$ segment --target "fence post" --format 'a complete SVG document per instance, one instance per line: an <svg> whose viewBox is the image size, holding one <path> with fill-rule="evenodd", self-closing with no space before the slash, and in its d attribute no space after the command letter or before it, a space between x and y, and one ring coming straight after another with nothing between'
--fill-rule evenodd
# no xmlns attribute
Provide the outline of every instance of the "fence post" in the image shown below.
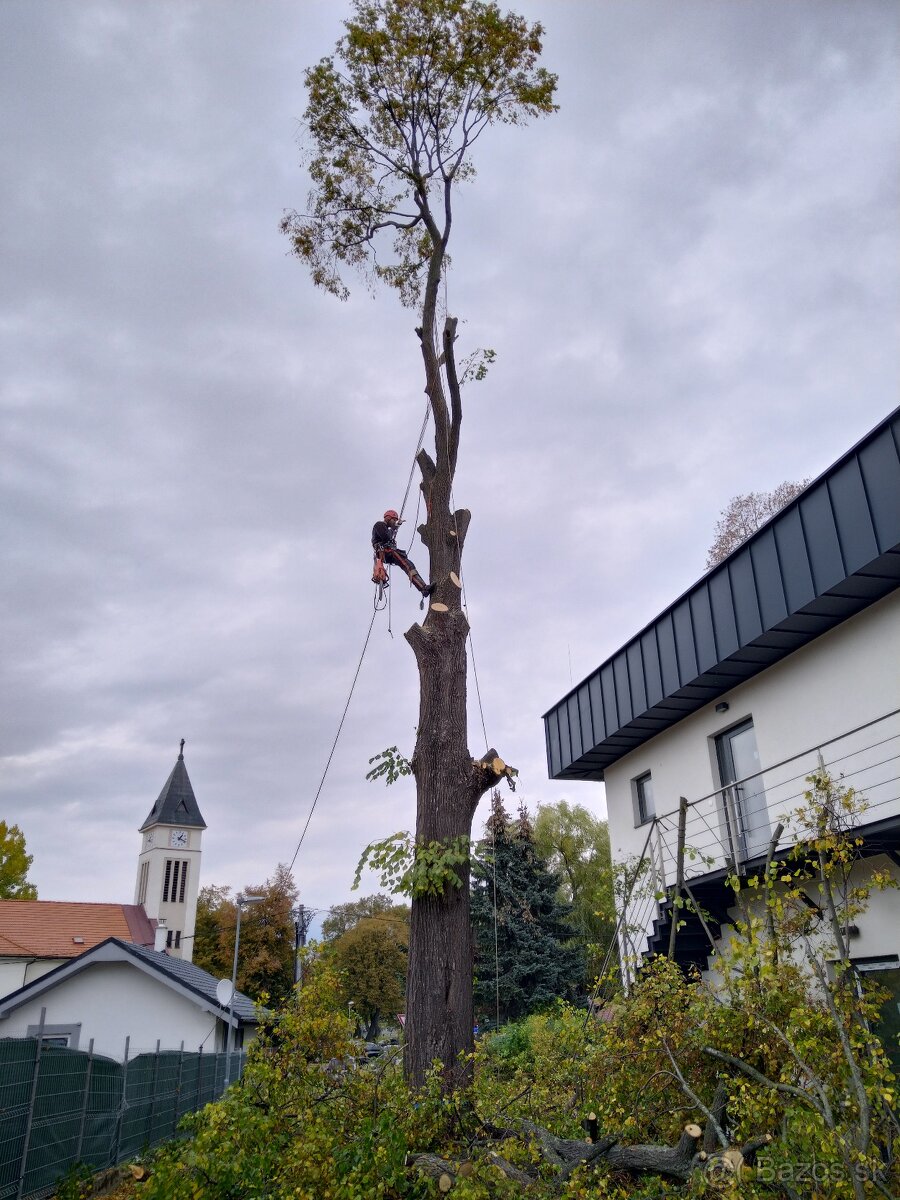
<svg viewBox="0 0 900 1200"><path fill-rule="evenodd" d="M743 859L740 842L740 831L737 825L737 807L735 803L735 793L730 785L722 789L726 818L726 822L734 872L739 875L744 874Z"/></svg>
<svg viewBox="0 0 900 1200"><path fill-rule="evenodd" d="M123 1063L121 1095L113 1145L113 1151L111 1165L117 1165L120 1148L122 1127L126 1105L128 1066L130 1042L130 1034L125 1041L125 1054Z"/></svg>
<svg viewBox="0 0 900 1200"><path fill-rule="evenodd" d="M684 881L684 865L687 811L688 805L686 797L681 796L679 800L679 816L677 840L676 867L676 881L672 898L671 909L671 922L668 952L668 957L671 961L675 955L676 935L678 923L678 908Z"/></svg>
<svg viewBox="0 0 900 1200"><path fill-rule="evenodd" d="M667 890L667 884L664 851L664 845L662 837L661 822L656 819L654 826L656 837L656 855L650 854L658 861L654 864L657 878L657 890L663 893Z"/></svg>
<svg viewBox="0 0 900 1200"><path fill-rule="evenodd" d="M149 1142L152 1134L153 1120L155 1113L159 1066L160 1046L161 1040L157 1039L154 1062L154 1067L150 1109L147 1120L146 1133L145 1141Z"/></svg>
<svg viewBox="0 0 900 1200"><path fill-rule="evenodd" d="M176 1132L179 1119L179 1112L183 1073L184 1042L182 1039L180 1048L177 1079L175 1093L172 1130L172 1136Z"/></svg>
<svg viewBox="0 0 900 1200"><path fill-rule="evenodd" d="M92 1077L93 1059L94 1040L92 1037L89 1043L87 1068L86 1072L78 1138L75 1157L76 1162L80 1161L82 1153L87 1111Z"/></svg>
<svg viewBox="0 0 900 1200"><path fill-rule="evenodd" d="M199 1045L199 1055L197 1067L197 1087L195 1103L195 1111L198 1111L201 1106L202 1071L203 1057L203 1044Z"/></svg>
<svg viewBox="0 0 900 1200"><path fill-rule="evenodd" d="M43 1038L43 1033L46 1016L46 1008L42 1007L39 1021L36 1052L31 1091L25 1130L16 1199L21 1200L23 1193L26 1172L29 1147L38 1085Z"/></svg>

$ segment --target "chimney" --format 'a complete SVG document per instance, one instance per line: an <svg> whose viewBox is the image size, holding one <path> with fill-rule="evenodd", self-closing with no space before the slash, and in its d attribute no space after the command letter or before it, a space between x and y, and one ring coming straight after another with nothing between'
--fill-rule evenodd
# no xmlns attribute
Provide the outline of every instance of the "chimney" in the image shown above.
<svg viewBox="0 0 900 1200"><path fill-rule="evenodd" d="M158 917L157 921L154 939L154 950L158 952L164 952L166 948L167 932L167 919Z"/></svg>

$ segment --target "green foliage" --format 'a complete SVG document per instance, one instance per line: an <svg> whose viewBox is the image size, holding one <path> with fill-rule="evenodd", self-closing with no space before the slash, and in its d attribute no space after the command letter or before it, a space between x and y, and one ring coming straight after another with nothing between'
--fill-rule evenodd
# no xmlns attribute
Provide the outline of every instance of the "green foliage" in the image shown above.
<svg viewBox="0 0 900 1200"><path fill-rule="evenodd" d="M459 381L462 385L472 381L479 382L486 378L491 365L496 361L496 351L490 348L482 350L476 350L464 359L461 366Z"/></svg>
<svg viewBox="0 0 900 1200"><path fill-rule="evenodd" d="M369 764L376 764L366 775L366 779L373 782L380 778L385 778L386 785L390 786L400 778L412 774L412 767L410 762L401 754L396 746L391 746L369 759Z"/></svg>
<svg viewBox="0 0 900 1200"><path fill-rule="evenodd" d="M396 1197L424 1200L431 1190L406 1170L405 1157L410 1149L433 1142L447 1123L437 1085L411 1101L396 1063L361 1069L356 1063L338 979L330 969L319 964L299 1001L293 1001L265 1027L252 1049L245 1076L219 1101L183 1122L193 1136L189 1142L173 1143L158 1158L142 1194L149 1200L233 1200L247 1197L361 1200Z"/></svg>
<svg viewBox="0 0 900 1200"><path fill-rule="evenodd" d="M538 855L528 814L521 808L517 821L510 820L495 792L492 814L485 826L485 837L478 845L472 864L471 911L476 947L475 1005L480 1019L496 1019L498 1000L501 1021L508 1021L551 1004L558 997L571 997L584 980L582 948L573 942L573 928L568 922L571 906L559 903L560 879Z"/></svg>
<svg viewBox="0 0 900 1200"><path fill-rule="evenodd" d="M334 54L305 72L308 100L305 116L312 188L305 213L288 213L281 224L297 256L309 267L314 284L344 299L349 293L340 273L345 266L396 288L404 305L415 306L420 296L425 271L435 251L443 262L450 224L450 192L457 184L474 176L470 150L485 128L496 123L517 124L554 110L555 76L538 66L543 28L479 0L357 0Z"/></svg>
<svg viewBox="0 0 900 1200"><path fill-rule="evenodd" d="M225 886L207 885L200 889L198 896L192 962L218 978L230 976L233 960L234 936L234 907L231 898L231 889Z"/></svg>
<svg viewBox="0 0 900 1200"><path fill-rule="evenodd" d="M263 897L263 903L245 907L242 913L237 983L239 989L256 1000L264 996L276 1002L289 997L294 983L295 932L293 914L299 893L290 871L284 864L279 864L273 877L260 884L244 888L245 893ZM237 910L228 887L207 886L199 893L193 962L220 977L230 977L233 963Z"/></svg>
<svg viewBox="0 0 900 1200"><path fill-rule="evenodd" d="M315 965L308 988L265 1026L240 1086L186 1122L194 1139L173 1144L160 1155L143 1193L150 1200L232 1200L237 1197L420 1200L437 1195L437 1186L406 1164L406 1156L427 1152L471 1164L471 1176L458 1178L451 1193L458 1200L495 1200L522 1195L522 1187L500 1176L490 1157L497 1152L519 1168L538 1169L526 1194L534 1200L663 1200L708 1200L724 1194L749 1200L799 1196L806 1200L856 1200L897 1194L895 1077L870 1027L882 998L842 964L826 909L832 904L840 922L848 904L860 912L872 887L883 886L880 869L859 863L852 828L859 800L825 777L812 777L804 817L807 835L793 854L755 882L735 879L746 912L716 963L722 983L716 990L662 956L645 965L628 991L591 1014L560 1001L478 1040L472 1089L463 1099L442 1095L438 1068L420 1093L407 1090L397 1060L360 1065L348 1036L344 984L328 962ZM578 1170L562 1185L542 1163L535 1145L522 1135L490 1142L483 1123L509 1132L524 1117L568 1138L583 1138L582 1120L593 1111L601 1131L617 1135L620 1145L675 1145L687 1121L704 1126L720 1085L728 1096L722 1131L734 1147L767 1132L774 1137L755 1164L724 1189L700 1169L686 1185L650 1175L636 1176L601 1165ZM527 841L527 821L512 822L494 811L511 840ZM807 957L807 940L817 963L836 963L834 976L822 975ZM819 915L791 893L821 896Z"/></svg>
<svg viewBox="0 0 900 1200"><path fill-rule="evenodd" d="M463 886L463 880L456 868L468 864L470 842L467 836L461 835L447 842L433 841L417 844L409 833L401 831L382 841L370 843L364 850L357 865L353 886L356 890L366 865L380 873L380 883L391 891L417 898L442 896L448 887L459 888Z"/></svg>
<svg viewBox="0 0 900 1200"><path fill-rule="evenodd" d="M560 879L559 899L571 907L569 920L584 951L588 982L592 984L600 972L608 949L614 941L616 918L614 891L614 876L607 822L594 816L585 806L560 802L539 806L534 823L534 840L537 853Z"/></svg>
<svg viewBox="0 0 900 1200"><path fill-rule="evenodd" d="M328 916L323 919L321 930L323 940L327 942L339 937L354 927L365 918L378 917L392 924L408 926L409 920L409 906L395 904L388 895L378 894L373 896L364 897L357 901L349 902L331 907Z"/></svg>
<svg viewBox="0 0 900 1200"><path fill-rule="evenodd" d="M403 1010L408 940L408 922L375 917L364 918L334 941L330 948L330 961L340 978L343 1001L353 1004L358 1015L366 1023L365 1038L373 1041L378 1035L383 1014L394 1016Z"/></svg>
<svg viewBox="0 0 900 1200"><path fill-rule="evenodd" d="M6 821L0 819L0 899L37 900L37 891L34 885L27 881L27 874L34 857L27 854L24 834L17 824L8 825Z"/></svg>
<svg viewBox="0 0 900 1200"><path fill-rule="evenodd" d="M54 1200L87 1200L94 1195L94 1170L85 1163L79 1162L72 1165L63 1177L56 1185Z"/></svg>

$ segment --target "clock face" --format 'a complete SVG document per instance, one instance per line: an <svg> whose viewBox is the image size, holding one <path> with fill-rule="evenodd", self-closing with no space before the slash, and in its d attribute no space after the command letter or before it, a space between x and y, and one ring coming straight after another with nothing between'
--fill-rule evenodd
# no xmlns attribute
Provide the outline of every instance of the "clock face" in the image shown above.
<svg viewBox="0 0 900 1200"><path fill-rule="evenodd" d="M154 846L155 836L153 832L147 832L145 839L145 847L148 848Z"/></svg>
<svg viewBox="0 0 900 1200"><path fill-rule="evenodd" d="M187 846L188 842L188 835L186 831L182 830L172 830L170 834L170 846L173 847L183 848Z"/></svg>

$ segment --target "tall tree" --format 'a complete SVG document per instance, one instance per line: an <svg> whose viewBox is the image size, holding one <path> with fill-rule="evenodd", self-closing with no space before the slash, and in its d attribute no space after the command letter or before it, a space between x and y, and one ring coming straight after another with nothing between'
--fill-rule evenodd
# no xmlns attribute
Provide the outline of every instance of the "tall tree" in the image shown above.
<svg viewBox="0 0 900 1200"><path fill-rule="evenodd" d="M417 530L430 554L430 582L438 587L423 624L414 624L406 634L419 668L420 700L417 741L411 764L418 792L414 853L430 858L429 887L412 893L405 1069L411 1084L421 1085L433 1060L441 1060L448 1090L471 1077L459 1056L473 1045L472 962L468 852L472 820L480 797L509 770L492 748L476 760L467 745L466 683L468 623L461 606L461 561L471 513L453 507L452 490L460 441L462 402L455 347L457 319L447 316L439 332L439 291L445 278L457 185L474 177L471 148L491 124L518 124L554 110L555 77L538 65L543 29L482 0L357 0L334 53L306 72L309 99L305 114L312 184L308 214L287 213L281 226L317 285L342 298L348 294L340 270L349 267L398 290L400 301L419 312L418 336L434 433L434 454L422 449L418 457L427 520ZM464 862L448 865L442 885L434 886L441 848L454 860L466 849Z"/></svg>
<svg viewBox="0 0 900 1200"><path fill-rule="evenodd" d="M261 884L245 887L244 894L263 897L262 903L249 906L242 910L237 978L237 987L256 1000L263 995L276 1004L290 995L294 984L295 932L293 912L299 893L289 869L280 863L273 877ZM237 915L237 907L229 888L210 886L203 889L199 897L193 961L212 973L230 978L233 962Z"/></svg>
<svg viewBox="0 0 900 1200"><path fill-rule="evenodd" d="M608 949L614 942L616 920L610 840L607 822L597 817L582 805L559 802L539 806L534 823L534 839L537 853L560 879L559 898L571 906L570 923L584 949L588 979L592 982L601 970ZM614 949L610 962L615 968L617 959Z"/></svg>
<svg viewBox="0 0 900 1200"><path fill-rule="evenodd" d="M714 540L708 551L706 568L710 569L721 561L746 540L768 519L783 508L806 488L810 482L808 478L797 482L785 481L769 492L753 492L736 496L722 509L714 531Z"/></svg>
<svg viewBox="0 0 900 1200"><path fill-rule="evenodd" d="M25 837L21 829L16 825L8 825L6 821L0 821L0 899L37 900L37 888L27 880L27 874L34 857L27 854Z"/></svg>
<svg viewBox="0 0 900 1200"><path fill-rule="evenodd" d="M235 922L230 888L225 886L207 885L200 889L198 896L192 960L194 964L214 975L221 977L230 976L233 963L234 926ZM228 942L229 935L231 948L229 957ZM226 927L232 931L226 936Z"/></svg>
<svg viewBox="0 0 900 1200"><path fill-rule="evenodd" d="M409 926L409 906L395 904L388 895L378 894L335 906L330 909L329 914L322 922L322 937L326 942L337 938L352 929L366 918L379 918L385 920L387 924Z"/></svg>
<svg viewBox="0 0 900 1200"><path fill-rule="evenodd" d="M332 951L332 961L340 977L345 1002L352 1002L358 1015L365 1024L365 1036L369 1041L378 1036L383 1016L400 1013L403 1006L407 961L408 927L402 921L369 917L362 919L335 940Z"/></svg>
<svg viewBox="0 0 900 1200"><path fill-rule="evenodd" d="M573 942L574 929L569 922L571 907L559 901L560 876L550 870L537 851L531 820L522 806L517 819L511 820L495 792L490 816L473 862L472 916L476 940L476 1010L485 1018L508 1021L545 1007L558 997L571 998L584 980L584 963L581 945Z"/></svg>

